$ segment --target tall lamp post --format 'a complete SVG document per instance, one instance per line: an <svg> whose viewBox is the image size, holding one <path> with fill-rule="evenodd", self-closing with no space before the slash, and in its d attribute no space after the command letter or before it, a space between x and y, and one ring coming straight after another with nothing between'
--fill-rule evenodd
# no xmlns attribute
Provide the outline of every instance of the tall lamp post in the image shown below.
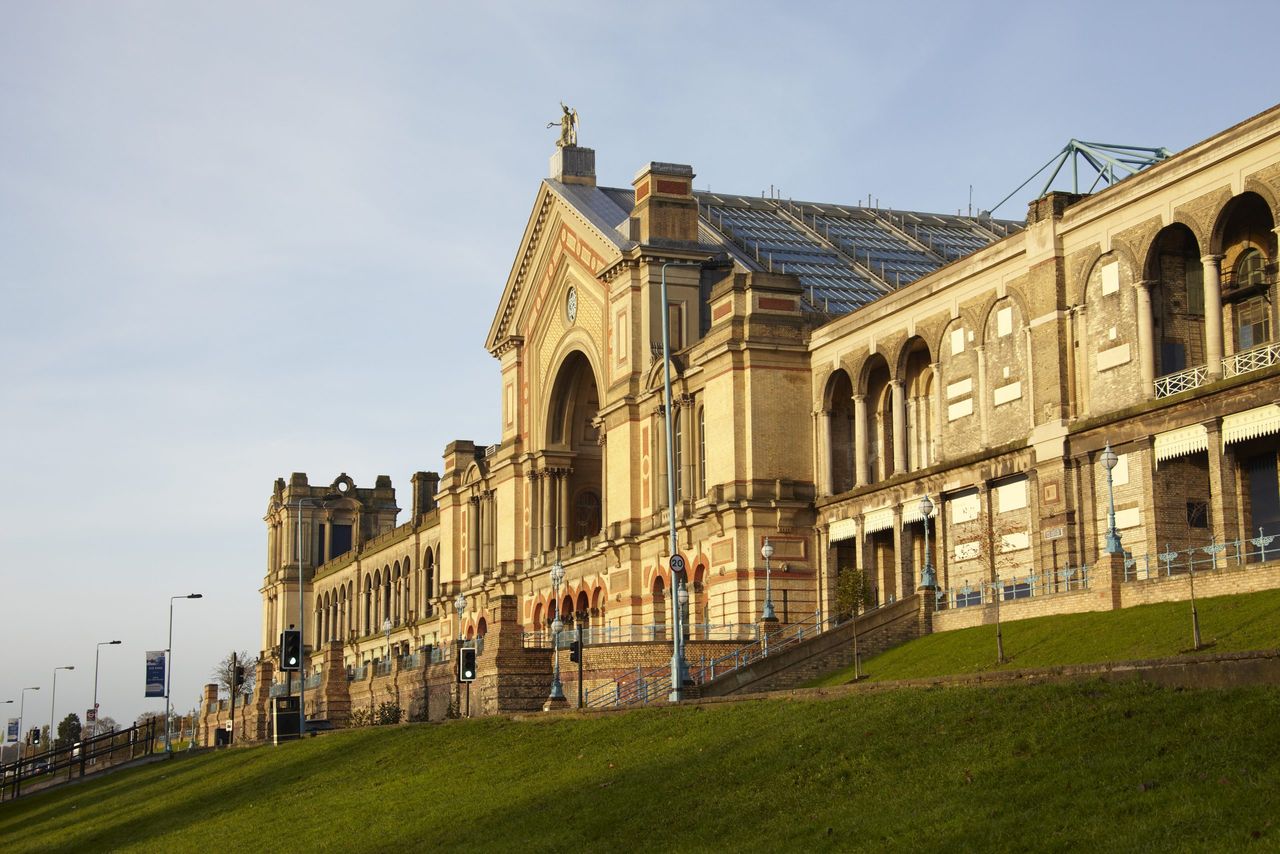
<svg viewBox="0 0 1280 854"><path fill-rule="evenodd" d="M1118 455L1112 450L1108 441L1101 456L1101 462L1106 471L1109 501L1109 512L1105 551L1109 554L1123 554L1120 537L1116 528L1116 520L1112 471L1118 463Z"/></svg>
<svg viewBox="0 0 1280 854"><path fill-rule="evenodd" d="M0 742L0 745L8 746L7 745L8 732L6 731L5 737L3 742ZM21 737L21 725L19 722L18 734L19 744ZM9 699L0 704L11 704L15 701ZM15 746L20 752L20 748L16 745ZM1 758L0 762L4 761Z"/></svg>
<svg viewBox="0 0 1280 854"><path fill-rule="evenodd" d="M466 598L464 594L459 592L454 601L455 609L458 619L457 647L460 650L462 646L462 620L466 607Z"/></svg>
<svg viewBox="0 0 1280 854"><path fill-rule="evenodd" d="M765 601L762 612L762 621L777 621L771 597L771 559L775 550L767 536L761 549L761 554L765 561L766 575Z"/></svg>
<svg viewBox="0 0 1280 854"><path fill-rule="evenodd" d="M165 697L166 701L165 712L165 734L164 751L167 755L172 753L170 711L171 711L170 700L173 665L172 660L173 601L180 599L202 599L202 594L194 593L192 594L174 596L170 597L169 616L169 626L168 645L166 649L166 678Z"/></svg>
<svg viewBox="0 0 1280 854"><path fill-rule="evenodd" d="M701 269L703 265L699 262L667 262L662 265L660 287L662 344L664 375L664 399L666 454L668 478L667 498L670 544L672 559L671 586L672 594L671 599L673 634L670 701L679 702L682 698L682 683L686 671L681 623L681 612L678 594L678 575L683 572L683 559L679 555L677 530L676 526L675 485L679 472L674 471L673 410L671 383L671 357L668 307L667 268L673 266L696 267Z"/></svg>
<svg viewBox="0 0 1280 854"><path fill-rule="evenodd" d="M21 756L21 741L23 733L25 702L25 693L28 691L36 691L40 690L39 686L23 688L21 693L20 700L19 731L19 759Z"/></svg>
<svg viewBox="0 0 1280 854"><path fill-rule="evenodd" d="M932 589L937 587L937 581L935 572L932 562L929 541L929 525L934 506L927 494L922 497L919 505L919 509L923 517L924 539L924 565L921 576L921 587Z"/></svg>
<svg viewBox="0 0 1280 854"><path fill-rule="evenodd" d="M558 557L551 569L550 574L553 590L553 604L555 608L555 617L551 625L553 652L553 678L549 695L549 701L565 700L560 678L558 637L563 628L558 599L558 589L563 580L565 572L563 564Z"/></svg>
<svg viewBox="0 0 1280 854"><path fill-rule="evenodd" d="M98 674L100 650L101 646L106 645L119 645L123 642L118 640L97 643L95 651L94 690L93 695L93 712L94 718L91 730L91 735L95 735L97 731L98 707Z"/></svg>
<svg viewBox="0 0 1280 854"><path fill-rule="evenodd" d="M55 725L56 717L55 711L56 697L56 684L57 674L59 670L64 670L73 671L75 666L62 666L54 668L51 695L51 713L49 733L49 742L48 749L52 752L56 733Z"/></svg>
<svg viewBox="0 0 1280 854"><path fill-rule="evenodd" d="M307 676L305 632L305 604L303 567L302 508L306 503L314 507L325 507L329 502L343 498L342 494L335 492L326 495L322 498L299 497L297 501L297 513L296 524L297 534L298 602L299 611L297 624L299 632L299 738L305 736L305 684ZM322 561L316 560L312 562L318 567ZM345 489L345 485L340 485L339 489Z"/></svg>

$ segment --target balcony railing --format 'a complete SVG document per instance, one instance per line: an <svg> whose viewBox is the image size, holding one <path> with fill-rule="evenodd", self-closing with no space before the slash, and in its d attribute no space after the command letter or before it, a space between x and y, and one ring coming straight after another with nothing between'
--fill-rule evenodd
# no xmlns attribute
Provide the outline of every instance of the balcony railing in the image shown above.
<svg viewBox="0 0 1280 854"><path fill-rule="evenodd" d="M1160 377L1155 380L1155 398L1162 398L1200 387L1208 381L1207 365L1200 365L1186 370Z"/></svg>
<svg viewBox="0 0 1280 854"><path fill-rule="evenodd" d="M1280 343L1269 343L1225 357L1222 363L1224 377L1231 377L1272 366L1280 362Z"/></svg>
<svg viewBox="0 0 1280 854"><path fill-rule="evenodd" d="M1221 362L1223 378L1230 378L1280 364L1280 342L1272 342L1224 357ZM1207 365L1202 365L1157 378L1154 383L1156 398L1162 398L1200 387L1209 381Z"/></svg>

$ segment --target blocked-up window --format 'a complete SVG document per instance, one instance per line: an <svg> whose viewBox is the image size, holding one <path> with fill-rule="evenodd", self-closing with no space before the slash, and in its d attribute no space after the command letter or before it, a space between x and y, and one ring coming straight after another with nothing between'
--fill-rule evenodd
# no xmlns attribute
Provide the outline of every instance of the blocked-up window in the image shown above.
<svg viewBox="0 0 1280 854"><path fill-rule="evenodd" d="M1026 508L1027 504L1027 481L1023 478L1004 482L994 487L997 510L998 514Z"/></svg>
<svg viewBox="0 0 1280 854"><path fill-rule="evenodd" d="M977 491L967 493L948 498L948 503L951 509L951 520L953 524L957 524L977 519L980 512L980 499Z"/></svg>

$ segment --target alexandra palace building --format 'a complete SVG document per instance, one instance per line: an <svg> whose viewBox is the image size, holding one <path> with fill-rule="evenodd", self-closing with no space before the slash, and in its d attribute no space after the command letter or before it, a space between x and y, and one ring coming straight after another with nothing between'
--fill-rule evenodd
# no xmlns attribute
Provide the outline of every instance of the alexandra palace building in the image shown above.
<svg viewBox="0 0 1280 854"><path fill-rule="evenodd" d="M238 722L252 738L269 694L284 690L276 659L281 629L304 626L306 714L342 725L355 710L394 698L412 719L542 708L552 668L551 617L584 632L586 685L594 694L671 657L672 596L680 594L691 666L760 638L767 585L779 627L807 621L816 632L835 623L840 576L860 572L867 608L926 610L930 632L1008 619L1185 598L1190 568L1200 595L1280 587L1280 493L1277 484L1280 384L1276 271L1280 191L1280 106L1090 194L1051 192L1031 203L1023 221L696 191L690 165L648 162L627 187L598 186L592 149L562 145L535 196L484 344L499 366L493 435L448 444L440 471L413 475L406 521L389 477L361 486L344 475L314 484L301 472L276 482L266 509L267 545L259 692ZM479 647L479 677L462 710L451 663L459 642ZM668 463L662 327L671 344L671 467ZM671 513L686 568L683 593L672 582ZM227 717L212 695L209 722ZM768 573L760 551L767 538L773 550Z"/></svg>

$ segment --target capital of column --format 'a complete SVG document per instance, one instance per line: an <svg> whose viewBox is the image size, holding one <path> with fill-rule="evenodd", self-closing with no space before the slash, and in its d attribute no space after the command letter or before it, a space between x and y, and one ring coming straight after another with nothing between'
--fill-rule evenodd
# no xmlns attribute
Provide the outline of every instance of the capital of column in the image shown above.
<svg viewBox="0 0 1280 854"><path fill-rule="evenodd" d="M1201 262L1205 265L1215 265L1222 260L1224 256L1221 254L1206 254L1201 256Z"/></svg>
<svg viewBox="0 0 1280 854"><path fill-rule="evenodd" d="M1139 279L1134 281L1134 288L1137 290L1149 293L1151 288L1159 283L1157 280L1149 279Z"/></svg>
<svg viewBox="0 0 1280 854"><path fill-rule="evenodd" d="M864 403L866 400L866 395L862 393L856 393L852 395L852 400L856 403Z"/></svg>

